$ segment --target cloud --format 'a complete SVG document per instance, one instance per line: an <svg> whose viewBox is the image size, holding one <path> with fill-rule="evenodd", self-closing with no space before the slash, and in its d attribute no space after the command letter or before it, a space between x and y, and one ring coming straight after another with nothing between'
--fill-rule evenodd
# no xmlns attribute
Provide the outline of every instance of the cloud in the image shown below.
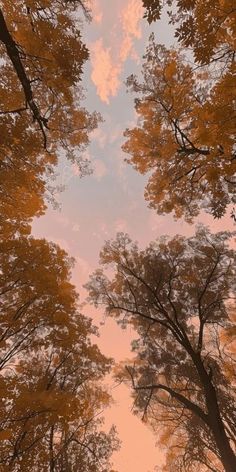
<svg viewBox="0 0 236 472"><path fill-rule="evenodd" d="M93 175L95 179L99 181L107 174L108 170L104 162L100 159L95 159L93 162L93 168L94 170Z"/></svg>
<svg viewBox="0 0 236 472"><path fill-rule="evenodd" d="M78 164L77 163L73 163L72 166L72 172L74 176L80 176L80 168Z"/></svg>
<svg viewBox="0 0 236 472"><path fill-rule="evenodd" d="M92 268L88 261L85 259L77 255L76 260L78 272L78 273L81 283L85 283L88 279L89 278L89 274L92 272Z"/></svg>
<svg viewBox="0 0 236 472"><path fill-rule="evenodd" d="M140 0L130 0L124 8L121 13L121 17L123 29L127 34L136 38L141 38L142 34L142 32L140 22L141 17L142 19L143 13L143 8L141 3Z"/></svg>
<svg viewBox="0 0 236 472"><path fill-rule="evenodd" d="M84 284L88 282L90 274L92 273L94 269L87 260L79 256L78 256L74 259L76 260L76 264L73 271L73 275L72 280L73 282L76 286L78 290L79 294L80 303L84 303L88 295L87 291L84 287Z"/></svg>
<svg viewBox="0 0 236 472"><path fill-rule="evenodd" d="M109 98L117 95L121 82L120 78L125 62L130 58L139 63L139 58L134 46L136 41L142 37L142 31L141 20L143 16L143 9L141 0L130 0L126 1L122 0L119 5L119 10L114 7L112 11L109 8L109 12L104 7L102 12L99 4L95 7L95 11L99 11L98 17L103 29L109 34L104 36L106 43L104 43L102 38L97 39L96 41L90 44L92 72L91 73L91 78L96 87L98 95L103 102L109 104ZM113 25L111 23L113 17Z"/></svg>
<svg viewBox="0 0 236 472"><path fill-rule="evenodd" d="M120 18L121 23L123 32L123 38L121 44L120 55L120 59L124 62L130 55L133 59L138 60L138 57L134 50L134 40L142 38L141 20L143 16L143 8L140 0L130 0L124 8L121 13Z"/></svg>
<svg viewBox="0 0 236 472"><path fill-rule="evenodd" d="M99 0L93 0L92 5L92 16L93 22L98 23L96 24L101 24L103 18L103 14Z"/></svg>
<svg viewBox="0 0 236 472"><path fill-rule="evenodd" d="M129 55L132 50L133 46L133 42L131 37L128 35L126 35L123 39L121 43L120 53L119 56L121 61L124 62L125 62Z"/></svg>
<svg viewBox="0 0 236 472"><path fill-rule="evenodd" d="M72 231L75 232L79 232L80 230L80 225L76 224L74 224L72 228Z"/></svg>
<svg viewBox="0 0 236 472"><path fill-rule="evenodd" d="M127 221L123 218L118 218L114 223L114 227L116 232L127 232L128 230L128 225Z"/></svg>
<svg viewBox="0 0 236 472"><path fill-rule="evenodd" d="M109 96L116 96L120 83L119 77L120 71L120 66L115 64L115 61L113 61L111 51L111 47L104 47L102 37L90 46L91 56L92 71L91 78L97 89L97 92L101 100L109 104Z"/></svg>
<svg viewBox="0 0 236 472"><path fill-rule="evenodd" d="M56 221L60 224L60 226L64 227L64 228L69 226L70 222L69 218L67 216L63 215L62 215L59 213L57 213L55 217Z"/></svg>
<svg viewBox="0 0 236 472"><path fill-rule="evenodd" d="M113 128L110 133L109 138L109 143L113 144L116 141L122 137L123 137L123 130L121 126L119 125L115 125L117 126L113 126Z"/></svg>
<svg viewBox="0 0 236 472"><path fill-rule="evenodd" d="M96 128L91 134L91 138L97 142L99 147L103 150L107 141L107 136L105 132L99 127L100 128Z"/></svg>

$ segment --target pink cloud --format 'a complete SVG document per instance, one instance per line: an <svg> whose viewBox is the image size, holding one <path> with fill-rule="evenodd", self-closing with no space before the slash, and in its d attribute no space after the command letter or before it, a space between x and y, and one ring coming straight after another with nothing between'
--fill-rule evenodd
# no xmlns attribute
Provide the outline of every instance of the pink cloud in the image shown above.
<svg viewBox="0 0 236 472"><path fill-rule="evenodd" d="M111 11L104 8L101 11L101 6L95 2L95 11L99 12L98 17L102 27L109 32L108 36L105 41L109 42L109 46L103 43L102 37L90 44L92 71L91 78L97 89L97 93L102 101L109 104L109 98L117 95L121 83L120 76L122 72L125 61L131 58L137 62L139 61L138 56L135 50L135 42L142 37L142 33L141 20L143 16L142 0L130 0L126 1L122 0L119 5L119 11L116 11L115 5L112 10L114 21L111 25Z"/></svg>
<svg viewBox="0 0 236 472"><path fill-rule="evenodd" d="M108 171L106 166L104 162L100 159L95 159L93 162L93 168L94 170L93 175L95 179L99 181L106 175Z"/></svg>
<svg viewBox="0 0 236 472"><path fill-rule="evenodd" d="M127 232L128 230L128 225L127 221L123 218L119 218L115 221L114 225L115 231L118 232Z"/></svg>
<svg viewBox="0 0 236 472"><path fill-rule="evenodd" d="M124 62L126 61L131 52L133 47L133 43L132 38L128 35L126 35L123 39L121 43L121 46L119 56L121 61Z"/></svg>
<svg viewBox="0 0 236 472"><path fill-rule="evenodd" d="M100 128L96 128L91 134L92 139L96 141L97 142L99 147L102 149L104 148L107 141L107 136L105 132L99 127Z"/></svg>
<svg viewBox="0 0 236 472"><path fill-rule="evenodd" d="M121 126L119 125L115 125L117 126L113 126L113 130L110 133L109 138L109 142L113 144L115 142L119 139L123 137L123 130Z"/></svg>
<svg viewBox="0 0 236 472"><path fill-rule="evenodd" d="M95 23L99 24L101 23L103 18L103 14L99 0L93 0L91 7L92 7L92 18Z"/></svg>
<svg viewBox="0 0 236 472"><path fill-rule="evenodd" d="M72 231L77 233L78 232L80 231L80 225L76 224L74 224L72 228Z"/></svg>
<svg viewBox="0 0 236 472"><path fill-rule="evenodd" d="M143 9L142 4L140 0L130 0L126 5L122 11L121 14L121 20L123 29L129 36L134 37L140 39L142 35L141 24L140 26L140 21L143 15Z"/></svg>
<svg viewBox="0 0 236 472"><path fill-rule="evenodd" d="M97 92L103 102L109 103L109 96L116 96L120 83L119 77L120 71L120 65L116 65L116 64L112 57L111 51L111 47L104 47L102 38L100 38L94 43L90 46L91 53L91 57L92 71L91 78L97 89Z"/></svg>
<svg viewBox="0 0 236 472"><path fill-rule="evenodd" d="M130 56L137 61L137 55L134 49L134 40L142 37L141 21L143 14L143 8L140 0L130 0L124 8L121 13L120 18L121 23L123 32L123 38L121 43L120 56L121 61L124 61Z"/></svg>

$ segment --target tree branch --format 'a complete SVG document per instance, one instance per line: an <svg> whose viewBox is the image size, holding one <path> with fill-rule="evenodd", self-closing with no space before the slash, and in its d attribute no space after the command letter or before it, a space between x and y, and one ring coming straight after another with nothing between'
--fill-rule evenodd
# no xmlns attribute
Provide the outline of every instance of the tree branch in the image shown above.
<svg viewBox="0 0 236 472"><path fill-rule="evenodd" d="M151 390L152 391L161 389L167 392L171 395L171 397L175 399L179 402L185 407L192 412L197 416L208 426L209 426L209 422L208 415L196 404L181 394L177 392L171 388L162 384L156 384L140 386L135 385L134 379L132 373L129 368L129 367L126 366L126 370L127 370L131 378L132 384L135 391L147 390ZM149 397L149 401L150 403L150 399Z"/></svg>
<svg viewBox="0 0 236 472"><path fill-rule="evenodd" d="M45 129L48 129L47 118L42 116L33 96L33 92L31 86L31 82L27 76L25 70L24 66L21 60L19 51L17 46L7 26L2 10L0 8L0 41L5 45L8 57L11 61L16 73L18 77L24 92L26 105L30 108L33 116L33 121L37 121L43 136L44 149L48 148L47 147L47 138L46 134Z"/></svg>

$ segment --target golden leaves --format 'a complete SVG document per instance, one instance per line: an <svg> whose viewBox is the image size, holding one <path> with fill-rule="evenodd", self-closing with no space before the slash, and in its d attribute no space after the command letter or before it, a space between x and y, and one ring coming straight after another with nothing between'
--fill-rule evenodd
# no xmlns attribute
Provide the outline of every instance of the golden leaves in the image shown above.
<svg viewBox="0 0 236 472"><path fill-rule="evenodd" d="M110 361L103 356L95 345L91 344L90 337L95 331L90 321L77 312L77 295L73 286L70 282L70 270L73 262L62 249L52 243L22 236L13 240L3 241L0 246L1 282L0 286L1 300L1 313L0 320L2 341L0 345L1 359L0 369L2 373L1 379L0 430L0 447L2 464L9 465L15 448L19 443L23 463L32 468L37 466L38 455L41 457L40 466L46 469L49 463L49 450L47 446L52 429L55 435L54 447L59 459L62 450L67 450L71 464L75 465L80 448L75 448L75 442L67 439L74 438L82 444L89 438L96 443L96 448L107 446L107 453L99 459L107 465L114 443L111 434L104 434L100 439L98 430L99 422L96 418L97 412L110 404L110 396L98 383L110 367ZM84 450L84 470L90 470L89 457ZM19 459L16 453L13 463L18 464Z"/></svg>
<svg viewBox="0 0 236 472"><path fill-rule="evenodd" d="M168 50L154 42L151 36L143 68L144 82L138 84L137 77L131 76L127 82L129 87L139 95L135 102L135 107L139 117L138 126L125 132L126 142L122 149L130 155L127 159L140 173L152 173L144 194L151 207L156 209L159 214L173 212L176 218L184 216L188 222L203 208L212 213L214 217L220 218L225 212L229 203L235 200L235 176L234 144L233 139L235 126L233 104L235 100L235 87L233 87L234 65L229 63L225 72L219 75L210 68L197 69L191 68L183 56L177 54L177 50Z"/></svg>
<svg viewBox="0 0 236 472"><path fill-rule="evenodd" d="M83 151L89 140L88 135L96 126L99 118L96 113L92 114L80 106L81 94L79 83L81 77L83 64L88 59L88 51L81 39L77 6L74 2L61 3L53 0L27 3L19 1L16 8L15 3L3 0L1 13L2 34L0 41L4 62L1 68L0 116L1 152L1 193L2 207L6 221L0 221L1 236L8 236L16 231L25 232L33 217L43 213L45 209L45 199L47 195L47 184L57 162L58 149L65 148L67 158L74 159L74 151ZM15 201L18 226L11 216ZM85 173L86 169L81 158L81 174ZM13 177L16 183L14 193L13 184ZM10 223L12 219L12 229Z"/></svg>

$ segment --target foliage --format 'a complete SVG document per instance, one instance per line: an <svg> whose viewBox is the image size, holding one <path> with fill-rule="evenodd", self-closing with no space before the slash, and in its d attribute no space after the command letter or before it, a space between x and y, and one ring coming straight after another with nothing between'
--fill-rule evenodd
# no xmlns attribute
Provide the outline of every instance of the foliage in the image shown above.
<svg viewBox="0 0 236 472"><path fill-rule="evenodd" d="M144 18L146 18L149 23L149 24L160 19L161 11L163 7L164 6L160 0L143 0L143 6L145 9Z"/></svg>
<svg viewBox="0 0 236 472"><path fill-rule="evenodd" d="M150 206L156 209L159 214L173 212L176 218L184 216L189 222L203 208L219 219L225 212L229 204L235 201L235 145L234 141L235 121L234 103L235 99L234 74L235 66L232 62L223 74L212 66L212 70L192 67L186 58L175 50L169 50L155 43L152 35L143 63L143 81L141 82L133 75L129 77L127 83L131 90L141 97L135 99L135 108L138 115L138 122L136 127L125 132L127 140L122 149L129 154L128 161L141 173L149 173L150 177L145 194Z"/></svg>
<svg viewBox="0 0 236 472"><path fill-rule="evenodd" d="M0 471L43 471L58 472L63 470L91 472L111 472L110 455L119 446L114 426L109 432L103 431L103 411L110 403L110 397L102 384L104 377L111 368L111 360L104 357L90 338L98 334L91 321L78 311L78 296L70 280L73 260L58 246L43 239L35 239L29 236L31 219L45 212L46 205L45 200L59 154L77 163L82 175L87 171L87 164L80 155L89 141L89 133L96 126L99 116L81 107L82 91L80 83L83 66L88 57L88 51L81 39L80 28L81 24L80 11L89 19L89 11L86 3L79 0L35 0L12 2L3 0L1 4L0 15L1 90L0 99L0 123L1 145L0 172L0 235L0 385L1 391L0 414Z"/></svg>
<svg viewBox="0 0 236 472"><path fill-rule="evenodd" d="M225 366L233 362L224 349L221 340L223 330L229 333L231 324L232 301L235 294L235 267L236 253L227 246L230 234L223 232L213 235L204 227L199 227L195 236L188 238L176 236L172 239L162 237L142 251L124 234L119 234L115 241L107 242L101 253L101 264L105 266L112 265L113 269L110 279L101 268L93 274L87 286L92 303L104 305L108 313L125 327L131 325L138 334L138 339L133 342L133 351L137 354L134 363L117 375L130 383L134 392L136 412L142 413L143 419L149 422L155 430L162 431L161 443L169 446L167 458L167 470L187 471L210 470L233 472L236 462L233 446L236 434L235 425L235 391L229 371L226 376Z"/></svg>
<svg viewBox="0 0 236 472"><path fill-rule="evenodd" d="M167 11L169 19L175 30L175 37L185 52L174 48L169 51L157 44L152 36L144 58L142 83L132 76L127 81L132 90L142 96L134 101L139 120L136 128L126 131L125 135L128 139L123 149L131 155L128 161L140 172L150 172L151 176L144 195L151 205L159 214L173 212L177 218L184 216L190 222L203 208L217 218L223 217L229 204L235 203L235 116L235 89L234 84L235 64L236 10L233 0L177 0L143 0L145 16L150 23L161 18L163 10ZM233 211L231 216L235 219Z"/></svg>
<svg viewBox="0 0 236 472"><path fill-rule="evenodd" d="M224 58L226 61L234 59L235 53L236 13L235 2L231 0L177 0L177 2L173 0L143 0L143 5L145 9L145 16L149 23L160 19L163 8L169 8L168 13L170 21L175 27L175 35L177 39L184 47L192 48L196 62L202 64L209 64L210 61Z"/></svg>
<svg viewBox="0 0 236 472"><path fill-rule="evenodd" d="M109 470L109 458L113 449L117 447L114 428L108 434L102 431L102 420L99 413L110 403L109 396L99 383L110 368L111 361L103 356L96 345L91 343L90 338L96 331L90 320L82 316L77 310L77 295L69 280L72 262L63 250L54 244L45 241L24 237L2 243L0 248L1 278L0 298L1 308L1 338L0 342L1 360L0 448L0 458L1 470L26 471L30 470L41 471L45 470L56 471L67 469L75 472L80 468L86 472L102 472Z"/></svg>
<svg viewBox="0 0 236 472"><path fill-rule="evenodd" d="M29 218L40 215L45 209L44 197L47 192L47 182L53 171L59 153L63 153L72 161L77 163L82 175L87 172L88 164L81 154L89 140L89 132L96 127L99 116L95 113L90 114L80 103L83 96L80 84L83 66L88 57L88 51L81 38L81 10L88 15L86 4L78 0L38 0L11 2L5 0L1 2L0 17L1 90L0 99L0 112L1 158L0 162L1 208L1 234L8 236L10 231L29 231ZM18 210L18 222L12 214L15 204Z"/></svg>

